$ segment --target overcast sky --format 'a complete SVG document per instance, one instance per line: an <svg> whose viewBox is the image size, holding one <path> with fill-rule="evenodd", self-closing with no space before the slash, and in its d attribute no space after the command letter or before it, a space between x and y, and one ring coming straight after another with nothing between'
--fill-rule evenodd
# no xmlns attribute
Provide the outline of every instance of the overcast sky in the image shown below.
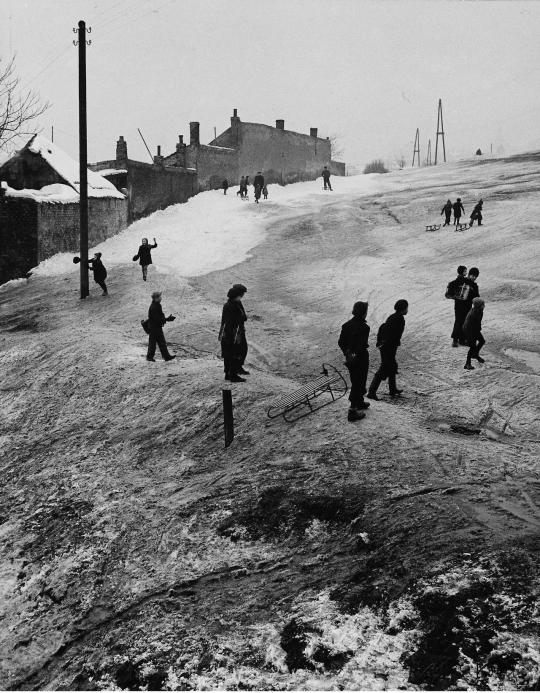
<svg viewBox="0 0 540 693"><path fill-rule="evenodd" d="M339 135L343 153L339 159L362 165L376 157L389 160L402 153L410 164L416 127L420 129L422 159L430 137L434 151L438 98L442 99L448 159L472 155L476 149L511 152L540 147L540 2L491 2L311 0L0 0L0 57L4 60L14 52L21 80L52 104L41 123L47 136L54 124L55 142L73 156L78 152L77 55L72 28L83 18L92 29L87 55L88 77L88 149L90 161L114 158L117 136L125 135L130 158L149 160L136 128L140 128L153 153L159 143L164 154L173 151L179 133L189 140L189 120L200 120L202 143L228 127L234 107L243 120L274 125L277 118L285 119L285 128L308 133L310 127L319 127L319 136Z"/></svg>

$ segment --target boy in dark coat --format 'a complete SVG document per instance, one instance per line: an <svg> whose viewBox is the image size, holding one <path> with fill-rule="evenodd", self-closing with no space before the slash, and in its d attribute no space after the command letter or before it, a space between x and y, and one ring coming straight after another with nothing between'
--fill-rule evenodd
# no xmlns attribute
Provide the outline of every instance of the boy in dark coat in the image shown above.
<svg viewBox="0 0 540 693"><path fill-rule="evenodd" d="M468 340L470 347L466 359L466 363L463 369L473 370L474 368L471 363L472 358L476 359L479 363L485 363L484 359L479 356L479 351L485 345L485 340L481 332L484 307L484 300L476 296L472 302L472 306L464 321L463 330Z"/></svg>
<svg viewBox="0 0 540 693"><path fill-rule="evenodd" d="M405 326L405 321L404 317L408 312L408 302L404 299L400 299L395 303L394 308L395 312L388 317L380 333L380 341L377 345L380 350L381 360L381 364L370 385L367 397L373 400L378 400L377 389L382 381L388 378L389 392L392 398L399 396L403 392L396 385L396 375L398 371L398 365L396 359L396 355Z"/></svg>
<svg viewBox="0 0 540 693"><path fill-rule="evenodd" d="M464 337L462 331L462 326L470 306L466 303L466 299L469 292L468 284L466 274L467 270L465 266L458 266L457 271L457 277L448 284L445 297L454 300L454 311L455 317L454 324L451 335L453 347L458 347L459 341L464 341ZM468 288L463 289L464 285Z"/></svg>
<svg viewBox="0 0 540 693"><path fill-rule="evenodd" d="M443 207L441 212L441 216L444 212L445 216L445 221L444 226L450 225L451 216L452 212L452 203L450 199L448 199L446 203Z"/></svg>
<svg viewBox="0 0 540 693"><path fill-rule="evenodd" d="M322 175L324 184L324 190L329 189L332 191L332 188L330 182L330 172L327 167L326 165L322 171Z"/></svg>
<svg viewBox="0 0 540 693"><path fill-rule="evenodd" d="M475 206L471 214L470 218L469 227L472 227L474 220L477 220L478 226L482 226L482 213L483 201L481 198Z"/></svg>
<svg viewBox="0 0 540 693"><path fill-rule="evenodd" d="M149 245L147 237L142 239L142 244L139 248L137 255L133 256L133 261L139 260L139 264L140 264L142 268L142 272L143 280L147 282L147 270L149 265L152 264L151 249L157 248L157 243L155 238L153 239L154 243L153 245Z"/></svg>
<svg viewBox="0 0 540 693"><path fill-rule="evenodd" d="M101 260L102 253L99 252L94 254L94 257L88 261L88 266L93 272L94 281L102 288L102 295L104 296L108 295L108 291L105 282L107 275L107 271L103 264Z"/></svg>
<svg viewBox="0 0 540 693"><path fill-rule="evenodd" d="M267 199L268 195L268 189L266 184L265 184L262 189L263 196L265 200Z"/></svg>
<svg viewBox="0 0 540 693"><path fill-rule="evenodd" d="M246 382L240 375L249 375L248 371L243 368L248 349L245 333L245 324L247 317L241 301L248 289L242 284L235 284L227 293L228 300L223 307L221 324L218 338L221 344L221 350L224 363L225 379L234 382Z"/></svg>
<svg viewBox="0 0 540 693"><path fill-rule="evenodd" d="M454 214L454 225L458 224L460 221L461 216L462 212L465 213L464 207L463 206L461 202L461 198L457 198L457 201L452 205Z"/></svg>
<svg viewBox="0 0 540 693"><path fill-rule="evenodd" d="M359 301L354 304L352 311L353 318L344 324L343 323L338 343L346 359L345 364L349 371L351 382L351 389L349 397L350 405L348 416L350 422L365 418L364 410L370 406L364 399L369 364L368 341L370 329L366 322L368 303Z"/></svg>
<svg viewBox="0 0 540 693"><path fill-rule="evenodd" d="M149 341L147 355L147 361L155 361L154 357L156 349L156 343L159 348L164 361L169 361L177 357L169 353L163 331L163 327L166 322L172 321L176 318L172 315L165 317L161 304L162 296L161 292L152 292L152 302L149 307L148 316Z"/></svg>
<svg viewBox="0 0 540 693"><path fill-rule="evenodd" d="M222 188L224 192L224 195L226 195L228 187L229 187L228 180L226 179L224 179L222 183Z"/></svg>
<svg viewBox="0 0 540 693"><path fill-rule="evenodd" d="M239 184L239 190L237 191L237 195L241 195L239 196L242 197L244 196L245 182L245 177L243 176L242 175Z"/></svg>

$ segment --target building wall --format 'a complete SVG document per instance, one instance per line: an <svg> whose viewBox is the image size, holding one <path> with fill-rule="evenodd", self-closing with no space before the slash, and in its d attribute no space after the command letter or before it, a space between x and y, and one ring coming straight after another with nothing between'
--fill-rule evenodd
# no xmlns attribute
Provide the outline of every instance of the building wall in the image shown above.
<svg viewBox="0 0 540 693"><path fill-rule="evenodd" d="M97 171L113 168L125 168L128 172L126 176L113 175L104 177L114 184L119 190L126 189L128 198L128 219L129 223L148 215L157 210L165 208L170 205L185 202L198 192L197 175L195 171L188 171L182 168L166 167L159 165L130 160L124 161L121 166L116 160L99 162L90 166L92 170Z"/></svg>
<svg viewBox="0 0 540 693"><path fill-rule="evenodd" d="M0 196L0 285L12 279L24 277L30 269L36 265L37 251L37 204L34 200L21 198L12 198L5 196Z"/></svg>
<svg viewBox="0 0 540 693"><path fill-rule="evenodd" d="M331 144L329 140L280 129L265 125L241 122L240 126L239 141L239 173L249 175L251 181L259 169L263 174L267 182L275 182L283 184L306 180L312 180L320 176L324 166L329 166L331 158Z"/></svg>
<svg viewBox="0 0 540 693"><path fill-rule="evenodd" d="M346 176L346 167L345 163L334 161L332 160L330 163L330 171L332 175L341 176Z"/></svg>
<svg viewBox="0 0 540 693"><path fill-rule="evenodd" d="M15 189L32 189L36 190L48 185L59 183L66 185L66 181L39 155L26 150L22 150L16 154L0 167L0 180L6 181L9 186Z"/></svg>
<svg viewBox="0 0 540 693"><path fill-rule="evenodd" d="M224 149L219 147L206 145L190 145L186 147L186 166L197 170L198 182L198 191L216 189L220 188L224 179L228 179L229 185L236 185L239 179L238 170L238 154L236 150L232 149Z"/></svg>
<svg viewBox="0 0 540 693"><path fill-rule="evenodd" d="M78 252L80 246L79 239L80 220L78 203L50 204L52 203L38 203L37 218L38 233L37 256L37 263L59 252ZM88 239L90 248L115 235L127 227L128 223L127 199L107 198L89 198Z"/></svg>

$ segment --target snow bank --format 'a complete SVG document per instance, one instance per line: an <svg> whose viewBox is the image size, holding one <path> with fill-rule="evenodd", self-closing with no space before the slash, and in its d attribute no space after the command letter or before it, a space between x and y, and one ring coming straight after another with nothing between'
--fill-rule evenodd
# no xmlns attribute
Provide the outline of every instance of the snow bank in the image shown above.
<svg viewBox="0 0 540 693"><path fill-rule="evenodd" d="M24 189L20 190L14 189L5 185L6 196L12 197L32 199L38 202L60 203L75 202L79 202L79 194L73 188L68 185L60 184L52 184L39 189Z"/></svg>

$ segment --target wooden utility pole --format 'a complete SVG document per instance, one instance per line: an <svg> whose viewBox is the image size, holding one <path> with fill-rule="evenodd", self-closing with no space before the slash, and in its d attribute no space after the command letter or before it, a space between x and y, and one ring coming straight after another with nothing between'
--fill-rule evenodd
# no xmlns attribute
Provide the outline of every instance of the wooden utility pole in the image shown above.
<svg viewBox="0 0 540 693"><path fill-rule="evenodd" d="M428 143L427 156L426 161L426 165L430 166L432 165L431 150L431 139L429 139Z"/></svg>
<svg viewBox="0 0 540 693"><path fill-rule="evenodd" d="M51 142L54 142L54 126L51 126Z"/></svg>
<svg viewBox="0 0 540 693"><path fill-rule="evenodd" d="M444 131L443 120L442 105L442 101L443 100L439 99L438 108L437 131L436 139L435 158L435 165L437 164L438 144L439 135L443 136L442 137L442 141L444 162L446 162L445 145Z"/></svg>
<svg viewBox="0 0 540 693"><path fill-rule="evenodd" d="M415 159L417 155L418 158L418 167L420 167L420 145L419 130L417 127L414 146L413 158L412 163L412 167L414 167Z"/></svg>
<svg viewBox="0 0 540 693"><path fill-rule="evenodd" d="M87 170L87 112L86 89L86 45L92 43L86 40L86 32L90 33L91 29L86 27L85 23L82 19L78 24L78 28L73 31L78 33L78 41L73 43L78 46L79 68L79 190L80 198L79 202L80 220L80 298L85 299L89 294L88 259L88 193Z"/></svg>

